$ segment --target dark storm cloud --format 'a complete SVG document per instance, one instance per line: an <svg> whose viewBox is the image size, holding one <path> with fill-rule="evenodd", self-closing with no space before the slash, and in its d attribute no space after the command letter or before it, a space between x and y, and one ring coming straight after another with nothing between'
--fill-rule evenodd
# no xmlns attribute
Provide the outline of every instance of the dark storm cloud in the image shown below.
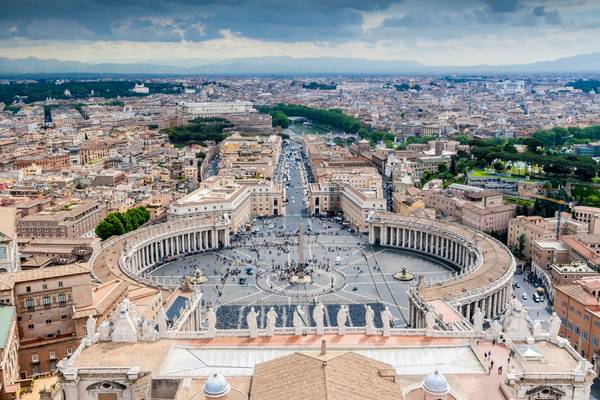
<svg viewBox="0 0 600 400"><path fill-rule="evenodd" d="M537 0L538 7L530 6L532 0L426 0L420 1L400 0L137 0L26 0L16 1L0 0L0 38L19 37L36 40L116 40L173 42L182 41L203 41L221 36L224 29L248 38L284 41L322 41L337 42L351 40L365 40L388 39L395 33L401 32L407 40L418 37L433 38L453 37L483 31L491 25L534 26L542 24L556 25L561 23L561 17L557 11L541 5L541 0ZM407 11L401 16L390 15L378 28L364 32L362 12L384 12L394 4ZM447 12L453 12L452 17L448 17Z"/></svg>
<svg viewBox="0 0 600 400"><path fill-rule="evenodd" d="M359 33L362 20L360 12L384 9L395 1L389 0L366 1L360 0L295 0L287 1L265 0L208 0L204 1L182 0L91 0L58 0L2 1L0 16L0 36L25 37L31 39L82 39L160 41L203 40L218 36L220 30L227 29L245 36L262 39L297 40L325 39L329 40L346 39Z"/></svg>

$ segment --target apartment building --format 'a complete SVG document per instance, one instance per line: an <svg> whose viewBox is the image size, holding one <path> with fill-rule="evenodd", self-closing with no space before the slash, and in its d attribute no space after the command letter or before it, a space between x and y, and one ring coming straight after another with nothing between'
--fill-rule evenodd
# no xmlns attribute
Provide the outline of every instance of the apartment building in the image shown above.
<svg viewBox="0 0 600 400"><path fill-rule="evenodd" d="M67 153L65 154L39 155L25 156L18 158L14 161L14 167L17 169L22 169L34 165L41 166L44 171L59 171L70 167L71 163L70 155Z"/></svg>
<svg viewBox="0 0 600 400"><path fill-rule="evenodd" d="M367 228L367 216L373 212L386 210L386 200L383 194L382 179L377 169L362 157L353 155L348 149L325 142L323 138L307 134L304 139L307 156L316 182L309 185L308 209L311 214L342 212L347 221L356 229L364 232Z"/></svg>
<svg viewBox="0 0 600 400"><path fill-rule="evenodd" d="M572 211L573 219L588 224L588 233L594 234L596 233L600 233L600 208L584 206L573 206Z"/></svg>
<svg viewBox="0 0 600 400"><path fill-rule="evenodd" d="M282 141L281 137L276 135L264 136L243 136L239 134L233 134L226 139L219 147L219 169L224 170L239 177L260 177L269 180L273 180L273 174L281 153Z"/></svg>
<svg viewBox="0 0 600 400"><path fill-rule="evenodd" d="M598 356L600 332L600 304L599 300L600 292L600 277L594 276L575 281L572 284L556 286L556 295L554 301L554 309L561 319L561 325L560 334L567 339L570 343L582 356L587 358L591 362L598 362Z"/></svg>
<svg viewBox="0 0 600 400"><path fill-rule="evenodd" d="M356 229L362 232L367 230L368 215L375 211L386 211L386 202L385 198L378 196L376 191L359 190L352 185L347 183L339 185L335 184L321 184L315 183L310 185L309 206L309 212L316 215L340 211L342 212L346 220Z"/></svg>
<svg viewBox="0 0 600 400"><path fill-rule="evenodd" d="M45 237L74 238L81 237L93 231L97 225L107 215L107 207L105 203L98 201L87 201L82 203L73 205L65 205L59 208L45 210L41 212L21 218L17 223L17 234L21 237Z"/></svg>
<svg viewBox="0 0 600 400"><path fill-rule="evenodd" d="M238 179L234 176L225 174L210 177L200 183L198 189L171 204L167 212L168 220L193 217L221 218L226 213L231 222L231 228L235 233L253 218L257 216L272 216L285 215L284 195L280 185L273 182L257 179Z"/></svg>
<svg viewBox="0 0 600 400"><path fill-rule="evenodd" d="M523 255L525 260L532 260L534 241L550 241L557 240L558 218L545 218L538 216L518 216L510 221L508 228L507 244L510 248L519 246L519 238L522 234L524 238L524 244ZM569 213L562 213L561 218L559 235L574 235L588 232L588 227L586 223L580 222L573 219Z"/></svg>
<svg viewBox="0 0 600 400"><path fill-rule="evenodd" d="M445 215L445 216L454 217L464 225L486 232L503 232L507 231L510 220L514 217L516 206L511 204L504 204L502 193L492 190L487 190L471 186L456 184L452 184L445 190L430 190L425 192L425 206L432 208Z"/></svg>
<svg viewBox="0 0 600 400"><path fill-rule="evenodd" d="M19 349L19 374L22 379L54 370L59 360L70 355L77 347L81 338L77 333L73 316L77 308L93 305L90 270L83 264L69 264L69 265L50 267L4 274L0 288L0 304L15 306L17 328L20 342Z"/></svg>

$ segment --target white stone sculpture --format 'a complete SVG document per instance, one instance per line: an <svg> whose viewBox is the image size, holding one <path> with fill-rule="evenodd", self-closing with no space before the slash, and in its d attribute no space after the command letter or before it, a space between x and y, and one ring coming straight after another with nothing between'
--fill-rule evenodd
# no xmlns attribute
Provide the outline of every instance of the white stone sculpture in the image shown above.
<svg viewBox="0 0 600 400"><path fill-rule="evenodd" d="M93 342L95 336L96 328L96 320L91 314L86 321L86 339L87 339L89 343Z"/></svg>
<svg viewBox="0 0 600 400"><path fill-rule="evenodd" d="M167 331L167 317L163 307L161 306L156 318L156 320L159 332L163 333Z"/></svg>
<svg viewBox="0 0 600 400"><path fill-rule="evenodd" d="M209 307L207 311L207 336L210 338L214 338L216 334L216 326L217 318L215 310L211 307Z"/></svg>
<svg viewBox="0 0 600 400"><path fill-rule="evenodd" d="M159 334L156 328L156 324L154 321L144 320L142 326L142 331L141 340L146 341L155 341L159 339Z"/></svg>
<svg viewBox="0 0 600 400"><path fill-rule="evenodd" d="M338 334L341 335L345 335L347 318L348 314L348 310L346 305L341 305L336 317L336 321L338 326Z"/></svg>
<svg viewBox="0 0 600 400"><path fill-rule="evenodd" d="M107 320L105 320L100 324L99 329L99 340L102 341L110 341L111 339L111 332L112 328L111 327L111 323Z"/></svg>
<svg viewBox="0 0 600 400"><path fill-rule="evenodd" d="M324 333L324 305L320 302L314 307L312 315L316 325L317 335L323 335Z"/></svg>
<svg viewBox="0 0 600 400"><path fill-rule="evenodd" d="M294 333L296 336L300 336L303 334L304 324L304 313L300 307L301 306L297 305L293 316L293 321Z"/></svg>
<svg viewBox="0 0 600 400"><path fill-rule="evenodd" d="M505 337L510 337L513 341L518 340L525 340L532 335L530 327L530 320L526 309L519 300L513 299L511 306L505 314L502 327Z"/></svg>
<svg viewBox="0 0 600 400"><path fill-rule="evenodd" d="M113 327L111 337L113 342L136 342L138 339L139 322L135 317L135 315L130 308L131 304L128 299L124 299L119 306L119 311L115 317L113 314L112 321Z"/></svg>
<svg viewBox="0 0 600 400"><path fill-rule="evenodd" d="M490 331L493 336L497 338L502 332L502 326L499 321L493 321L490 326Z"/></svg>
<svg viewBox="0 0 600 400"><path fill-rule="evenodd" d="M268 336L273 336L275 332L276 321L278 317L278 315L275 310L274 307L270 307L270 308L266 315L267 323L266 328L266 332Z"/></svg>
<svg viewBox="0 0 600 400"><path fill-rule="evenodd" d="M561 325L561 320L559 316L554 311L548 321L549 331L550 338L555 339L558 337Z"/></svg>
<svg viewBox="0 0 600 400"><path fill-rule="evenodd" d="M373 309L368 305L367 304L365 313L366 327L366 333L367 335L371 335L375 334L374 313Z"/></svg>
<svg viewBox="0 0 600 400"><path fill-rule="evenodd" d="M543 333L543 331L541 323L539 320L536 320L533 324L533 337L535 338L541 336Z"/></svg>
<svg viewBox="0 0 600 400"><path fill-rule="evenodd" d="M484 317L484 313L481 311L479 307L475 307L475 311L473 317L473 325L475 333L479 333L483 332Z"/></svg>
<svg viewBox="0 0 600 400"><path fill-rule="evenodd" d="M249 331L250 335L251 338L255 338L258 337L258 329L257 318L259 314L255 311L254 307L251 307L251 311L247 314L246 318Z"/></svg>
<svg viewBox="0 0 600 400"><path fill-rule="evenodd" d="M391 324L393 316L389 310L388 306L385 306L385 307L381 314L381 318L383 323L383 335L384 337L388 337L390 336Z"/></svg>
<svg viewBox="0 0 600 400"><path fill-rule="evenodd" d="M435 329L436 321L436 315L434 311L432 310L428 310L425 315L426 325L426 330L428 331L432 331Z"/></svg>

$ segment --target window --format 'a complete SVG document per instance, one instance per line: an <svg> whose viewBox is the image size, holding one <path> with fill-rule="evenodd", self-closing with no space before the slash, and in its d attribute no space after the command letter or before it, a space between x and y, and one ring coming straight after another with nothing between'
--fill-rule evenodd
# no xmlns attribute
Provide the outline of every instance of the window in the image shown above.
<svg viewBox="0 0 600 400"><path fill-rule="evenodd" d="M32 355L32 361L33 363L37 363L39 362L39 358L38 355Z"/></svg>
<svg viewBox="0 0 600 400"><path fill-rule="evenodd" d="M51 304L51 300L49 296L47 295L46 294L43 298L43 303L44 307L49 307Z"/></svg>
<svg viewBox="0 0 600 400"><path fill-rule="evenodd" d="M56 353L54 351L50 351L49 354L49 359L56 359Z"/></svg>
<svg viewBox="0 0 600 400"><path fill-rule="evenodd" d="M61 320L63 320L67 319L67 315L63 314L61 316Z"/></svg>
<svg viewBox="0 0 600 400"><path fill-rule="evenodd" d="M45 282L42 286L43 290L47 290L48 288L48 286Z"/></svg>
<svg viewBox="0 0 600 400"><path fill-rule="evenodd" d="M588 339L588 335L587 331L582 331L582 335L581 333L582 339L587 341Z"/></svg>
<svg viewBox="0 0 600 400"><path fill-rule="evenodd" d="M598 343L598 338L596 336L592 336L592 340L591 343L593 347L597 347Z"/></svg>
<svg viewBox="0 0 600 400"><path fill-rule="evenodd" d="M72 348L67 348L67 355L70 355L68 356L72 355Z"/></svg>
<svg viewBox="0 0 600 400"><path fill-rule="evenodd" d="M58 287L61 288L63 288L63 282L61 281L58 282Z"/></svg>
<svg viewBox="0 0 600 400"><path fill-rule="evenodd" d="M26 292L29 292L27 293L31 292L31 287L29 286L26 287Z"/></svg>
<svg viewBox="0 0 600 400"><path fill-rule="evenodd" d="M569 321L567 321L567 326L568 330L572 331L572 323Z"/></svg>
<svg viewBox="0 0 600 400"><path fill-rule="evenodd" d="M34 309L34 299L32 297L28 297L26 300L25 304L27 309L32 310L30 309Z"/></svg>
<svg viewBox="0 0 600 400"><path fill-rule="evenodd" d="M577 326L575 326L574 329L575 334L579 335L580 331L579 327Z"/></svg>
<svg viewBox="0 0 600 400"><path fill-rule="evenodd" d="M34 324L29 324L28 327L28 329L34 329Z"/></svg>
<svg viewBox="0 0 600 400"><path fill-rule="evenodd" d="M49 319L48 318L45 322L47 323L45 324L50 324L52 321Z"/></svg>
<svg viewBox="0 0 600 400"><path fill-rule="evenodd" d="M66 303L66 294L64 292L60 292L58 295L58 301L61 305L62 304Z"/></svg>

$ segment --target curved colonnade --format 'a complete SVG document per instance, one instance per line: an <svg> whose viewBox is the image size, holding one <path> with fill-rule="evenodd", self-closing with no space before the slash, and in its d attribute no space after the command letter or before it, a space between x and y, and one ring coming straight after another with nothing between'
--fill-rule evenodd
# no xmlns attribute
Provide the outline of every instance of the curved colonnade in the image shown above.
<svg viewBox="0 0 600 400"><path fill-rule="evenodd" d="M477 307L483 312L486 319L494 318L504 311L512 296L512 279L516 266L515 258L505 245L488 235L462 225L402 216L397 214L380 212L371 216L369 223L369 243L394 248L413 251L432 256L451 264L457 270L453 277L429 281L422 279L409 289L410 308L408 322L412 328L421 328L425 326L425 314L430 308L428 303L438 300L443 301L452 306L467 320L471 321Z"/></svg>
<svg viewBox="0 0 600 400"><path fill-rule="evenodd" d="M229 246L230 224L228 219L216 219L201 217L174 221L148 227L143 231L126 239L119 261L119 265L122 271L129 275L141 276L168 261L169 257L177 257L221 248Z"/></svg>

